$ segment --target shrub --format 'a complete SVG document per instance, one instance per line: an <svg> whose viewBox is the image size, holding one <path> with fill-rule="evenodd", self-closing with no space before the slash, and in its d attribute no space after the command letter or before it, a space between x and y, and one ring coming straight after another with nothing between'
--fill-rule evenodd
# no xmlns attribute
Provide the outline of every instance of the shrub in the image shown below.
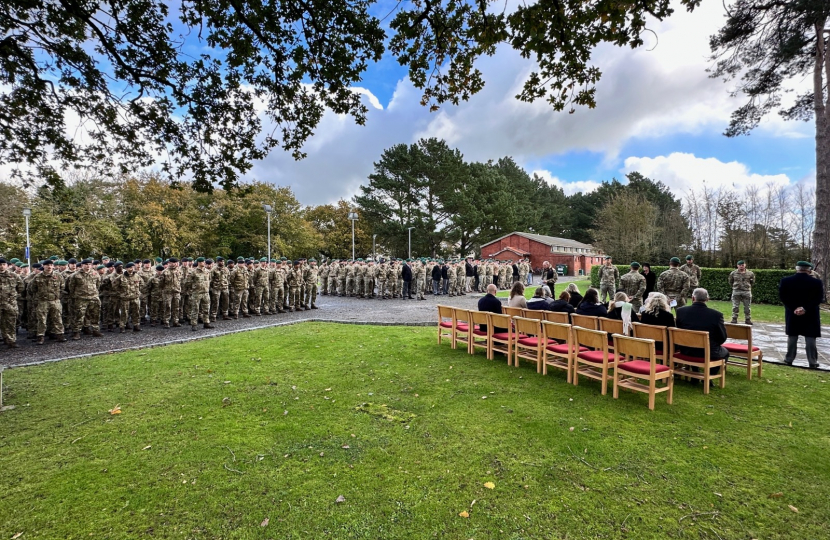
<svg viewBox="0 0 830 540"><path fill-rule="evenodd" d="M793 275L794 270L769 269L753 270L756 279L752 291L753 303L761 303L781 305L778 294L778 284L782 278ZM730 300L732 291L728 281L728 276L735 269L725 268L701 268L701 278L699 286L707 289L712 300ZM599 273L600 265L594 265L591 270L590 278L592 287L599 287ZM652 266L651 271L658 275L669 268L668 266ZM621 276L629 271L629 265L616 265Z"/></svg>

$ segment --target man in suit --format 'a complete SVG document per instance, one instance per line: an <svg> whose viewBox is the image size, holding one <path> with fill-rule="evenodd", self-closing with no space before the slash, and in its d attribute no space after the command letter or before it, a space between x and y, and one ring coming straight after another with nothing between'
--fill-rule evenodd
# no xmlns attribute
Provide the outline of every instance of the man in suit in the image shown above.
<svg viewBox="0 0 830 540"><path fill-rule="evenodd" d="M511 261L512 265L512 283L516 283L515 282L520 280L520 274L519 267L517 263L513 261Z"/></svg>
<svg viewBox="0 0 830 540"><path fill-rule="evenodd" d="M502 314L502 302L495 296L498 291L497 285L491 284L487 288L487 294L478 301L478 310L498 314ZM502 328L494 327L494 333L505 332L508 330ZM487 329L486 325L479 325L482 331L486 332Z"/></svg>
<svg viewBox="0 0 830 540"><path fill-rule="evenodd" d="M472 285L473 279L475 275L474 268L470 258L465 259L465 288L463 292L472 292Z"/></svg>
<svg viewBox="0 0 830 540"><path fill-rule="evenodd" d="M412 259L406 259L402 267L401 273L401 277L403 282L402 297L404 299L415 299L412 295L412 289L411 285L413 276L411 267L409 265L412 261Z"/></svg>
<svg viewBox="0 0 830 540"><path fill-rule="evenodd" d="M441 266L441 276L443 283L443 295L449 295L449 266L446 261L442 261Z"/></svg>
<svg viewBox="0 0 830 540"><path fill-rule="evenodd" d="M699 331L709 332L710 359L714 360L727 359L730 353L722 345L727 339L726 330L722 313L706 306L709 296L707 290L702 288L695 288L692 295L693 304L676 309L676 323L678 328ZM681 347L681 352L689 356L698 357L705 357L703 349ZM720 372L720 367L713 367L710 374L715 375Z"/></svg>
<svg viewBox="0 0 830 540"><path fill-rule="evenodd" d="M787 348L785 359L785 364L792 365L796 355L799 336L805 336L806 352L810 369L818 369L818 356L816 344L816 338L821 336L821 329L819 308L823 295L823 286L822 281L811 276L812 264L804 261L799 261L796 266L796 274L782 279L779 284L779 297L785 308L786 333L788 337Z"/></svg>
<svg viewBox="0 0 830 540"><path fill-rule="evenodd" d="M436 296L440 294L439 287L440 282L441 278L441 274L442 270L440 264L435 264L432 268L431 275L433 287L433 294Z"/></svg>

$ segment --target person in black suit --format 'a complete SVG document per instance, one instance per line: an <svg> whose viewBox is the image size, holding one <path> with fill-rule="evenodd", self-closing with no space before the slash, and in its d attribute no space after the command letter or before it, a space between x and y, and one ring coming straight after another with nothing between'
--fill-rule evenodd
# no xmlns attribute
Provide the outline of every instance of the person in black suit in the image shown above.
<svg viewBox="0 0 830 540"><path fill-rule="evenodd" d="M788 337L785 364L792 365L796 355L799 336L805 336L806 353L810 369L818 369L818 356L816 344L816 338L821 337L821 329L819 308L823 295L823 285L821 280L815 278L810 275L813 266L810 262L799 261L796 266L796 274L782 279L779 284L779 297L785 308L786 333Z"/></svg>
<svg viewBox="0 0 830 540"><path fill-rule="evenodd" d="M478 301L478 310L480 311L489 312L497 314L502 314L502 302L495 296L498 291L497 285L491 284L487 288L487 294ZM505 332L508 330L502 328L494 327L494 333ZM481 330L485 332L487 331L487 325L479 325Z"/></svg>
<svg viewBox="0 0 830 540"><path fill-rule="evenodd" d="M448 296L449 292L449 278L448 274L449 270L449 265L443 261L441 269L441 277L443 281L443 294Z"/></svg>
<svg viewBox="0 0 830 540"><path fill-rule="evenodd" d="M513 261L512 268L512 279L513 283L520 280L520 276L518 264L514 263Z"/></svg>
<svg viewBox="0 0 830 540"><path fill-rule="evenodd" d="M643 275L646 279L646 288L643 294L642 298L647 299L651 292L655 291L657 277L655 273L651 271L650 264L645 262L643 265Z"/></svg>
<svg viewBox="0 0 830 540"><path fill-rule="evenodd" d="M411 285L412 279L412 270L408 263L412 260L407 258L403 265L402 270L401 276L403 281L403 292L402 297L405 299L414 299L412 295Z"/></svg>
<svg viewBox="0 0 830 540"><path fill-rule="evenodd" d="M723 314L717 310L707 307L706 303L709 299L708 290L701 288L695 288L692 294L693 304L676 309L676 322L677 328L709 332L710 360L728 359L729 353L722 345L727 339L726 331ZM705 352L701 349L695 348L681 347L682 354L694 357L705 357ZM712 367L711 376L719 373L721 367Z"/></svg>
<svg viewBox="0 0 830 540"><path fill-rule="evenodd" d="M475 276L474 268L469 257L465 261L465 288L464 292L472 292L473 279Z"/></svg>
<svg viewBox="0 0 830 540"><path fill-rule="evenodd" d="M441 276L441 265L435 264L432 269L431 273L431 277L433 284L433 295L440 295L439 287Z"/></svg>

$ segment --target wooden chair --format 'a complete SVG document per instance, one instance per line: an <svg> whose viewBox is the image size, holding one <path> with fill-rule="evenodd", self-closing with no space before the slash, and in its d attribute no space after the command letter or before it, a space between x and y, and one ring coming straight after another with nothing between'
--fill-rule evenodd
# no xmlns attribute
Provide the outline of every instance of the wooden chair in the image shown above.
<svg viewBox="0 0 830 540"><path fill-rule="evenodd" d="M543 321L542 326L543 336L546 344L543 350L543 375L547 375L547 368L550 366L560 369L565 370L567 375L567 382L571 384L574 362L574 357L577 351L574 341L571 325L547 321ZM589 350L584 347L579 347L579 352L586 352Z"/></svg>
<svg viewBox="0 0 830 540"><path fill-rule="evenodd" d="M654 410L656 393L668 392L667 404L671 405L673 398L673 372L671 368L656 362L655 347L655 340L634 338L616 334L612 337L614 341L614 349L619 358L614 374L613 396L616 400L619 396L619 387L627 388L631 390L648 394L648 406L650 410ZM665 386L658 387L656 382L665 381ZM647 385L638 381L645 380Z"/></svg>
<svg viewBox="0 0 830 540"><path fill-rule="evenodd" d="M457 308L453 308L453 319L455 322L455 326L453 330L454 349L459 343L463 343L469 354L470 351L470 345L471 341L470 336L471 331L470 314L468 310Z"/></svg>
<svg viewBox="0 0 830 540"><path fill-rule="evenodd" d="M577 352L574 361L573 385L578 385L578 376L581 374L601 382L601 394L606 396L608 383L611 379L610 371L616 367L617 356L609 351L608 336L606 332L573 326L572 330L574 335L574 345L578 347L583 346L592 350Z"/></svg>
<svg viewBox="0 0 830 540"><path fill-rule="evenodd" d="M709 393L710 380L720 379L720 387L725 388L725 364L722 359L712 360L710 357L709 332L679 329L670 327L668 330L671 344L670 355L670 366L675 374L681 374L688 377L704 381L704 395ZM679 352L679 346L703 349L704 357L693 357ZM714 367L721 367L720 373L716 375L710 375L710 369ZM703 372L695 371L691 368L700 368ZM675 368L676 363L680 365L680 369Z"/></svg>
<svg viewBox="0 0 830 540"><path fill-rule="evenodd" d="M635 338L644 339L654 339L654 356L658 361L665 366L669 366L669 349L671 349L671 345L669 342L669 331L667 327L635 322L631 322L631 328Z"/></svg>
<svg viewBox="0 0 830 540"><path fill-rule="evenodd" d="M570 318L570 314L563 312L557 312L545 311L545 320L551 322L561 324L565 324L570 326L571 322Z"/></svg>
<svg viewBox="0 0 830 540"><path fill-rule="evenodd" d="M549 312L542 310L534 310L524 309L522 317L541 321L545 320L545 314Z"/></svg>
<svg viewBox="0 0 830 540"><path fill-rule="evenodd" d="M520 359L530 360L536 364L537 373L542 373L542 365L543 351L545 344L540 320L520 317L513 317L515 332L525 337L518 337L515 344L515 366L519 367Z"/></svg>
<svg viewBox="0 0 830 540"><path fill-rule="evenodd" d="M606 332L608 334L609 350L613 350L613 334L628 335L623 332L624 326L623 321L603 317L599 317L598 320L599 326L599 330Z"/></svg>
<svg viewBox="0 0 830 540"><path fill-rule="evenodd" d="M492 326L489 325L489 316L488 312L476 311L470 310L470 324L474 325L470 338L469 350L470 354L475 354L475 348L485 348L486 359L491 359L491 352L490 347L491 343L490 336L492 333ZM480 329L483 324L486 330Z"/></svg>
<svg viewBox="0 0 830 540"><path fill-rule="evenodd" d="M452 307L442 305L438 305L438 344L442 344L442 338L450 338L453 350L455 348L454 331L455 325L455 321Z"/></svg>
<svg viewBox="0 0 830 540"><path fill-rule="evenodd" d="M599 326L598 317L594 316L589 316L579 315L575 313L570 315L571 321L572 326L577 327L586 328L592 330L598 330Z"/></svg>
<svg viewBox="0 0 830 540"><path fill-rule="evenodd" d="M520 336L512 329L512 317L505 314L497 314L489 313L489 318L488 329L492 329L490 336L490 359L494 359L496 351L506 355L508 367L512 361L514 347L518 337L527 337L525 336ZM495 331L496 328L507 331Z"/></svg>
<svg viewBox="0 0 830 540"><path fill-rule="evenodd" d="M502 309L502 313L511 317L522 317L523 315L524 309L522 308L503 306Z"/></svg>
<svg viewBox="0 0 830 540"><path fill-rule="evenodd" d="M722 345L731 353L726 365L732 365L746 368L747 374L747 379L751 381L753 368L757 366L757 376L762 377L762 371L763 353L759 347L753 346L752 327L748 325L725 323L728 339L743 341L745 343L735 343L727 342Z"/></svg>

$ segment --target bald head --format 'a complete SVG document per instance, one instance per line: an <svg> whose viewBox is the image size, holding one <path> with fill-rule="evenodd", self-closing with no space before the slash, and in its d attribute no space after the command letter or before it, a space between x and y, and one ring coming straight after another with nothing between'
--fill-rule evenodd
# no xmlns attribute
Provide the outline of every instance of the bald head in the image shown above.
<svg viewBox="0 0 830 540"><path fill-rule="evenodd" d="M496 295L498 291L497 285L493 284L489 284L487 287L487 293L489 294Z"/></svg>

